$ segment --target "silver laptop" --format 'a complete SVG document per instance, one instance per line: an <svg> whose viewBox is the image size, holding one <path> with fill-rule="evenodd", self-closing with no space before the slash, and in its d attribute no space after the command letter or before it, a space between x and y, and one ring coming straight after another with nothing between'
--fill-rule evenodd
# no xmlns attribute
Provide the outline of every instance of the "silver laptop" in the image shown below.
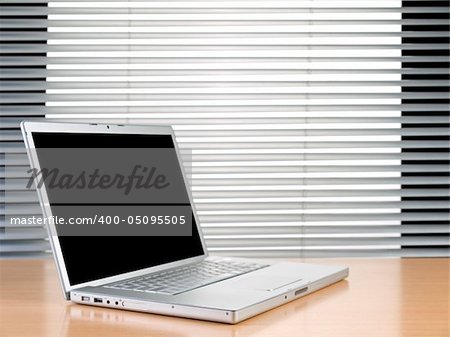
<svg viewBox="0 0 450 337"><path fill-rule="evenodd" d="M23 122L21 126L31 166L30 178L36 186L43 213L43 223L47 226L50 240L65 298L76 303L228 323L237 323L344 279L348 274L348 268L344 267L214 256L209 256L191 195L186 171L181 164L181 158L189 159L190 152L178 149L172 128L168 126L146 126L62 123L56 122Z"/></svg>

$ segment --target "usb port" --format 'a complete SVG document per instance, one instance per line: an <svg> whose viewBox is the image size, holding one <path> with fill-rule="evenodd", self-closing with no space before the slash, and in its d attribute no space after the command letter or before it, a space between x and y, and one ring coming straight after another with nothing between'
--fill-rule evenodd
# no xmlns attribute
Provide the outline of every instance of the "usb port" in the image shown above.
<svg viewBox="0 0 450 337"><path fill-rule="evenodd" d="M81 300L85 302L89 302L90 301L90 297L88 296L83 296L82 295Z"/></svg>
<svg viewBox="0 0 450 337"><path fill-rule="evenodd" d="M103 303L103 299L101 298L94 298L94 303Z"/></svg>

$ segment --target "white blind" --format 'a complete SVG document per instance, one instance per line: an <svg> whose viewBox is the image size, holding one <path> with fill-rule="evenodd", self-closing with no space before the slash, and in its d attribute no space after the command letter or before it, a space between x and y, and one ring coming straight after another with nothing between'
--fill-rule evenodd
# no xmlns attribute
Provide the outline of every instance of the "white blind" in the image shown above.
<svg viewBox="0 0 450 337"><path fill-rule="evenodd" d="M33 88L45 89L46 93L29 93L24 100L44 102L46 117L70 120L146 124L172 124L189 170L194 198L210 251L217 254L261 257L418 255L437 256L448 255L448 176L421 174L425 172L448 172L448 139L447 115L405 114L402 111L424 111L423 104L406 104L408 99L447 99L448 91L409 92L403 88L422 86L448 86L444 78L420 79L423 74L449 72L441 68L403 67L406 61L437 63L447 62L445 54L421 53L424 43L406 43L401 39L434 36L448 36L448 32L414 30L406 32L401 26L425 24L422 19L404 17L405 13L445 13L447 9L440 3L427 7L402 6L402 1L319 1L73 1L57 0L48 2L48 7L25 7L27 11L48 17L29 21L33 27L48 28L45 32L21 35L23 39L47 39L46 57L37 57L29 61L47 64L46 69L33 69L29 77L46 78L46 83L32 83ZM34 193L19 191L8 195L28 204L36 201ZM427 40L426 50L448 49L448 45ZM448 102L426 107L434 111L448 111ZM425 158L436 160L435 165L410 164ZM439 17L426 24L434 26L449 24ZM440 149L426 152L407 151L418 148ZM422 140L429 132L442 138ZM416 56L405 56L404 51L420 51ZM423 123L438 124L433 128L422 128ZM416 75L417 79L405 80L405 74ZM19 140L17 130L8 137ZM423 197L439 197L430 202ZM432 183L436 188L422 189ZM430 210L414 213L414 209Z"/></svg>

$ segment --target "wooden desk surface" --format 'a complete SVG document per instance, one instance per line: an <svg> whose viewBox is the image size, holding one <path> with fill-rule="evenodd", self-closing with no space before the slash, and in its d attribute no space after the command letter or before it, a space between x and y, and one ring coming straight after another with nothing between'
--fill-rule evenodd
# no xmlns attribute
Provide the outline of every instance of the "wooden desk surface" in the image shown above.
<svg viewBox="0 0 450 337"><path fill-rule="evenodd" d="M63 300L53 260L0 260L0 335L21 337L58 336L99 336L206 337L232 337L347 336L424 336L429 337L450 336L449 319L449 259L338 259L332 260L319 260L320 263L343 264L350 266L350 277L344 281L233 326L224 324L79 305Z"/></svg>

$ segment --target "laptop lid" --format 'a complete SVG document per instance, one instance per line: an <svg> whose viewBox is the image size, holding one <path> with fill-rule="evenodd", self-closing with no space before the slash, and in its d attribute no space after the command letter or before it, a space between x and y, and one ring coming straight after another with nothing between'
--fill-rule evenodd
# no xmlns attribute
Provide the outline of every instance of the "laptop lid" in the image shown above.
<svg viewBox="0 0 450 337"><path fill-rule="evenodd" d="M44 216L43 220L49 231L49 237L66 299L71 290L86 286L94 286L204 259L207 252L178 150L172 128L167 126L143 126L63 123L55 122L23 122L22 129L31 165L29 180L34 179Z"/></svg>

